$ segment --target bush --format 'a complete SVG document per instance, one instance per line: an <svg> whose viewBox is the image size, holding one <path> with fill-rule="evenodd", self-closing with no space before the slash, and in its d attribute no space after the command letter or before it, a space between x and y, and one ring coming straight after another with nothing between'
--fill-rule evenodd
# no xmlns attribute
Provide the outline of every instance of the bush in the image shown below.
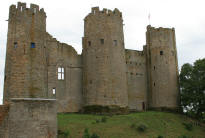
<svg viewBox="0 0 205 138"><path fill-rule="evenodd" d="M137 128L138 131L141 132L145 132L147 128L147 126L143 124L140 124Z"/></svg>
<svg viewBox="0 0 205 138"><path fill-rule="evenodd" d="M93 133L90 138L101 138L95 133Z"/></svg>
<svg viewBox="0 0 205 138"><path fill-rule="evenodd" d="M68 130L66 131L58 130L58 135L60 136L64 136L62 137L68 138L68 137L70 134Z"/></svg>
<svg viewBox="0 0 205 138"><path fill-rule="evenodd" d="M183 123L183 124L188 131L192 131L193 130L193 126L192 123Z"/></svg>
<svg viewBox="0 0 205 138"><path fill-rule="evenodd" d="M189 138L189 137L185 135L182 135L177 138Z"/></svg>
<svg viewBox="0 0 205 138"><path fill-rule="evenodd" d="M165 138L161 135L160 135L156 138Z"/></svg>
<svg viewBox="0 0 205 138"><path fill-rule="evenodd" d="M100 123L100 120L98 119L96 119L96 123Z"/></svg>
<svg viewBox="0 0 205 138"><path fill-rule="evenodd" d="M103 118L102 116L101 122L105 123L107 120L108 119L104 116Z"/></svg>
<svg viewBox="0 0 205 138"><path fill-rule="evenodd" d="M136 128L136 124L134 123L132 123L130 127L132 128Z"/></svg>
<svg viewBox="0 0 205 138"><path fill-rule="evenodd" d="M85 128L83 136L83 138L90 138L90 135L88 131L88 128Z"/></svg>

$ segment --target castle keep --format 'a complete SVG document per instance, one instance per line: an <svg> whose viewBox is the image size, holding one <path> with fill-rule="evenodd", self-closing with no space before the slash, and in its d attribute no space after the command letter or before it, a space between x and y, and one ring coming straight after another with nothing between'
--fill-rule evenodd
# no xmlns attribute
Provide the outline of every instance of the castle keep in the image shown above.
<svg viewBox="0 0 205 138"><path fill-rule="evenodd" d="M9 13L7 46L5 72L4 91L4 103L13 103L11 99L26 98L34 98L57 99L57 108L58 112L78 112L89 106L116 107L136 111L141 111L153 108L169 108L174 109L178 107L178 95L179 91L178 84L178 68L175 35L175 30L167 28L155 28L148 25L146 35L146 43L143 47L143 51L125 49L122 13L117 9L112 10L103 9L102 11L97 7L92 8L91 12L84 18L84 35L82 39L82 54L79 55L72 46L58 41L49 34L46 30L46 14L43 9L39 9L39 6L32 4L28 9L25 3L18 3L18 5L11 5Z"/></svg>

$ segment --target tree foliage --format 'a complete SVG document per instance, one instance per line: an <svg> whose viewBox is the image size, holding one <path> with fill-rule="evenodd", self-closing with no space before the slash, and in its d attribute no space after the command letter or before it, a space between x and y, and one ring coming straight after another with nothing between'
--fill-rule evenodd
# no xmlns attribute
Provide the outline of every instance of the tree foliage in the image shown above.
<svg viewBox="0 0 205 138"><path fill-rule="evenodd" d="M182 107L192 116L194 117L198 117L202 118L204 114L205 110L205 59L200 59L196 61L195 61L193 65L187 63L182 66L180 76L179 75L180 83L180 87L181 103Z"/></svg>

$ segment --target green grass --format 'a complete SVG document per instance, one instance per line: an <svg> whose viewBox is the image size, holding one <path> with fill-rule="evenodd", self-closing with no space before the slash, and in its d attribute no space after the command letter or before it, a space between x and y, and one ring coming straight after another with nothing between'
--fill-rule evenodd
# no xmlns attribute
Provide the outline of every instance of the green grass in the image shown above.
<svg viewBox="0 0 205 138"><path fill-rule="evenodd" d="M180 136L184 135L195 138L205 138L205 128L201 126L194 126L192 131L188 131L183 124L184 123L192 122L195 121L183 115L175 114L174 113L158 112L148 111L150 112L133 113L126 115L120 115L106 116L106 122L96 123L96 120L101 120L103 116L98 115L76 114L58 114L58 129L62 131L69 131L70 138L82 138L85 128L88 128L90 134L94 133L98 134L101 138L156 138L160 135L166 138L177 138ZM147 125L147 130L144 132L140 132L135 129L131 128L132 123L138 126L142 124Z"/></svg>

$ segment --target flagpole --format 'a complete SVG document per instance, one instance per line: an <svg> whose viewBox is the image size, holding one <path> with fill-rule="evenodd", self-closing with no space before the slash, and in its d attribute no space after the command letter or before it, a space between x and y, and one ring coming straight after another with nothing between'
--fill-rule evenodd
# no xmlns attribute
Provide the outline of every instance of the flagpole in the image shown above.
<svg viewBox="0 0 205 138"><path fill-rule="evenodd" d="M149 24L150 25L151 25L150 20L150 15L151 17L150 12L148 16Z"/></svg>

